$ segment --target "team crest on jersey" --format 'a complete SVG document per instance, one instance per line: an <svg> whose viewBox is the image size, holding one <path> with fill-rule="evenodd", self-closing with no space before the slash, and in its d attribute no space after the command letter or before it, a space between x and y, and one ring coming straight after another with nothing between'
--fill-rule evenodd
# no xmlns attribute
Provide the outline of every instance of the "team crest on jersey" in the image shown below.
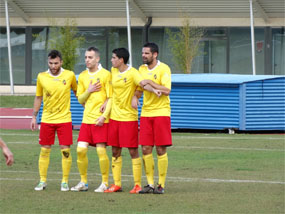
<svg viewBox="0 0 285 214"><path fill-rule="evenodd" d="M48 91L46 94L47 97L50 97L51 95Z"/></svg>
<svg viewBox="0 0 285 214"><path fill-rule="evenodd" d="M66 81L64 80L62 81L64 85L66 85Z"/></svg>
<svg viewBox="0 0 285 214"><path fill-rule="evenodd" d="M127 78L124 78L124 82L126 83L127 82Z"/></svg>
<svg viewBox="0 0 285 214"><path fill-rule="evenodd" d="M155 79L157 79L157 75L155 73L154 78Z"/></svg>

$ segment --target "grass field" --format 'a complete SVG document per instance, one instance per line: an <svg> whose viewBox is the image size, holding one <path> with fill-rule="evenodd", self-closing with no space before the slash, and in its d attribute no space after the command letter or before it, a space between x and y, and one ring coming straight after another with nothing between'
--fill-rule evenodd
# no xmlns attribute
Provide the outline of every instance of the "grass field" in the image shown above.
<svg viewBox="0 0 285 214"><path fill-rule="evenodd" d="M4 107L19 108L33 108L33 104L35 96L0 96L0 107Z"/></svg>
<svg viewBox="0 0 285 214"><path fill-rule="evenodd" d="M174 146L168 149L169 163L166 191L165 195L132 195L127 192L133 187L133 182L130 158L127 151L123 151L123 162L122 177L123 192L110 194L92 192L100 183L99 165L95 149L91 147L88 153L89 157L89 192L60 192L61 172L61 158L58 143L52 148L50 166L48 172L48 186L45 191L37 192L33 190L39 179L37 163L40 149L38 142L38 132L18 130L0 130L1 136L7 143L15 156L15 164L11 167L5 167L2 155L0 159L0 212L4 214L11 213L119 213L162 213L166 214L185 213L284 213L285 209L285 146L284 135L240 134L231 135L225 134L179 133L173 133L173 142ZM78 184L79 176L76 163L76 146L72 146L73 163L70 178L70 186ZM75 142L79 131L74 131L74 140ZM147 180L143 175L143 185ZM109 158L112 152L108 147ZM113 182L111 175L109 183Z"/></svg>

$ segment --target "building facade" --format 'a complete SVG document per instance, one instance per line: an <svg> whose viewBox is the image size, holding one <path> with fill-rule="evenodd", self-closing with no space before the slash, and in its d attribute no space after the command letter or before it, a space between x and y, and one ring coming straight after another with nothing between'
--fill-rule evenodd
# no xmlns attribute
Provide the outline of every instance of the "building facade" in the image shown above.
<svg viewBox="0 0 285 214"><path fill-rule="evenodd" d="M199 5L194 6L195 1L184 2L177 6L176 1L165 1L166 6L160 5L162 1L136 0L138 1L130 1L131 13L131 22L132 54L133 66L138 68L141 63L141 47L146 40L157 43L160 48L159 59L170 65L173 73L182 73L175 64L168 42L166 27L174 31L181 25L184 18L180 18L182 13L191 14L196 25L204 28L205 33L200 45L200 55L195 58L191 73L197 73L252 74L251 37L248 1L224 1L223 5L217 5L222 1L200 1ZM113 3L112 7L118 10L110 13L104 13L103 9L93 14L96 9L91 7L92 1L86 1L90 6L82 6L77 11L75 16L70 16L73 12L71 8L76 8L77 1L69 1L72 6L61 7L57 0L58 13L53 12L46 3L44 15L34 9L30 9L29 4L30 0L23 2L16 0L9 0L10 28L14 81L14 85L35 85L37 74L47 69L47 54L46 45L50 32L48 17L54 17L60 22L66 18L71 17L75 18L77 22L80 36L84 36L84 41L78 51L80 55L79 60L73 71L78 74L85 69L84 52L90 46L97 46L101 52L101 62L103 67L110 69L112 49L120 47L128 47L127 33L125 13L125 1L118 1L118 7ZM277 1L268 6L269 0L255 0L255 25L255 41L256 75L285 75L285 60L284 1ZM0 45L0 85L10 85L9 72L6 24L3 15L4 7L1 0ZM106 0L104 4L105 9L112 11L108 5L113 1ZM147 25L147 17L152 17L152 23ZM11 2L15 3L22 13L19 12ZM46 2L42 0L38 0L39 4ZM184 5L186 11L180 12ZM87 13L85 7L90 8ZM175 9L171 9L172 4ZM195 11L196 6L199 11Z"/></svg>

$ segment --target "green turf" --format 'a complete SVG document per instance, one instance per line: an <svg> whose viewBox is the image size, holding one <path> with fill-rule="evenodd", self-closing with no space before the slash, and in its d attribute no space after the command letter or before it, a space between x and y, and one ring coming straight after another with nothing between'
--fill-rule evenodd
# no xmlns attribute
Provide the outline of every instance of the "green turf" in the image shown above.
<svg viewBox="0 0 285 214"><path fill-rule="evenodd" d="M15 164L11 167L5 167L3 157L0 158L0 213L111 213L161 213L165 214L184 213L284 213L285 205L285 161L284 157L285 146L284 135L237 134L233 135L223 134L215 134L173 133L173 142L174 146L168 149L169 165L166 188L166 193L162 195L132 195L127 192L133 187L131 160L128 153L124 148L123 155L123 161L122 178L123 192L110 194L94 193L93 191L100 183L100 173L97 155L94 148L90 148L88 152L89 158L89 191L76 193L72 192L60 192L61 170L61 158L58 144L54 146L51 153L51 159L48 174L48 185L46 191L38 192L33 190L39 179L37 165L40 148L38 144L38 132L18 130L0 130L0 135L7 143L15 155ZM79 176L76 163L76 146L72 146L73 163L70 178L70 186L76 185L79 180ZM74 131L74 142L78 135L78 131ZM111 149L108 147L108 154L111 158ZM143 175L143 185L147 180ZM155 173L157 177L157 162ZM112 175L109 182L112 183Z"/></svg>
<svg viewBox="0 0 285 214"><path fill-rule="evenodd" d="M33 104L35 96L16 96L10 95L12 96L0 96L0 107L4 107L19 108L33 108Z"/></svg>

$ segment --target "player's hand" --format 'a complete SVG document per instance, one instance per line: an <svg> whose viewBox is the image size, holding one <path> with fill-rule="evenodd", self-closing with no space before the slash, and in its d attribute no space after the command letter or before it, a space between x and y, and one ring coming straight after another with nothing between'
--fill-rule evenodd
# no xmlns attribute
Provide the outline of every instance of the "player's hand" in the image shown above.
<svg viewBox="0 0 285 214"><path fill-rule="evenodd" d="M105 119L105 117L101 116L95 121L97 127L98 126L103 126Z"/></svg>
<svg viewBox="0 0 285 214"><path fill-rule="evenodd" d="M12 153L9 149L8 147L4 147L3 150L3 154L6 160L6 164L7 166L11 166L14 162L14 157Z"/></svg>
<svg viewBox="0 0 285 214"><path fill-rule="evenodd" d="M140 104L139 99L135 96L133 96L131 103L132 108L137 109L139 108L137 107L141 105Z"/></svg>
<svg viewBox="0 0 285 214"><path fill-rule="evenodd" d="M162 92L160 90L154 89L153 88L153 93L155 93L159 98L162 94Z"/></svg>
<svg viewBox="0 0 285 214"><path fill-rule="evenodd" d="M30 125L31 130L34 131L36 130L36 117L34 116L33 115Z"/></svg>
<svg viewBox="0 0 285 214"><path fill-rule="evenodd" d="M89 93L96 92L100 91L101 87L101 83L99 82L94 83L93 85L91 80L88 88L88 91Z"/></svg>
<svg viewBox="0 0 285 214"><path fill-rule="evenodd" d="M108 100L107 99L101 107L100 106L100 111L101 113L105 112Z"/></svg>

